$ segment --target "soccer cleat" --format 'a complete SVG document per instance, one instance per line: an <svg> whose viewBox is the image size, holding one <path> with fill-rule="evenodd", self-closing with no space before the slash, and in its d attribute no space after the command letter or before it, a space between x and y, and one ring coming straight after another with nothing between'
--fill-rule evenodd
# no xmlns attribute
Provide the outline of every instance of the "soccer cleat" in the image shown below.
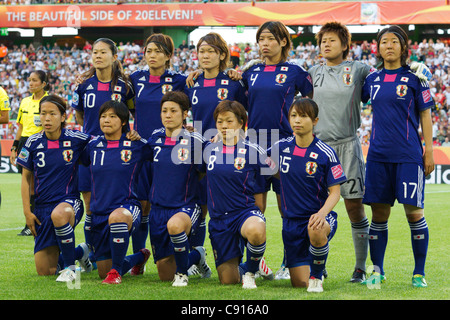
<svg viewBox="0 0 450 320"><path fill-rule="evenodd" d="M385 283L386 279L385 275L383 275L379 273L374 271L367 279L361 282L361 284L366 285L369 287L373 288L373 286L380 285L381 283Z"/></svg>
<svg viewBox="0 0 450 320"><path fill-rule="evenodd" d="M318 293L323 292L323 281L314 277L310 277L308 286L307 291L307 292L311 292Z"/></svg>
<svg viewBox="0 0 450 320"><path fill-rule="evenodd" d="M245 289L256 289L257 287L255 281L255 274L254 274L250 272L246 272L242 277L242 288Z"/></svg>
<svg viewBox="0 0 450 320"><path fill-rule="evenodd" d="M151 255L151 254L149 250L145 248L141 249L140 248L140 252L144 255L144 261L141 263L136 265L131 269L130 274L133 275L141 275L143 274L145 269L145 265Z"/></svg>
<svg viewBox="0 0 450 320"><path fill-rule="evenodd" d="M417 274L415 275L414 275L412 279L412 283L413 287L418 288L422 288L427 287L427 283L423 275Z"/></svg>
<svg viewBox="0 0 450 320"><path fill-rule="evenodd" d="M357 267L354 271L350 280L350 282L355 283L360 283L366 280L366 276L365 271L362 270L358 268Z"/></svg>
<svg viewBox="0 0 450 320"><path fill-rule="evenodd" d="M188 285L188 276L185 274L180 273L176 273L173 280L172 285L174 287L184 287Z"/></svg>
<svg viewBox="0 0 450 320"><path fill-rule="evenodd" d="M79 245L83 250L83 256L78 260L81 267L84 272L88 273L92 271L93 270L93 266L89 258L90 252L90 250L86 243L82 243Z"/></svg>
<svg viewBox="0 0 450 320"><path fill-rule="evenodd" d="M260 276L267 280L274 280L274 275L272 269L268 267L268 266L265 261L265 257L263 257L260 261L259 265L259 269L256 273L255 276L256 278Z"/></svg>
<svg viewBox="0 0 450 320"><path fill-rule="evenodd" d="M197 266L195 264L193 265L189 268L187 272L188 276L191 276L200 275L200 272Z"/></svg>
<svg viewBox="0 0 450 320"><path fill-rule="evenodd" d="M201 257L199 263L196 265L200 275L201 275L201 278L210 278L212 272L206 261L206 252L205 248L201 246L198 246L193 249L195 249L199 252Z"/></svg>
<svg viewBox="0 0 450 320"><path fill-rule="evenodd" d="M58 282L73 282L76 278L76 273L68 267L59 272L61 273L60 274L56 280Z"/></svg>
<svg viewBox="0 0 450 320"><path fill-rule="evenodd" d="M119 273L115 269L111 269L108 273L106 277L102 282L102 284L120 284L122 281L122 279Z"/></svg>
<svg viewBox="0 0 450 320"><path fill-rule="evenodd" d="M279 270L276 272L275 276L275 280L289 280L290 278L290 273L288 267L287 269L284 265L282 266L281 266Z"/></svg>
<svg viewBox="0 0 450 320"><path fill-rule="evenodd" d="M29 226L25 226L21 231L21 232L16 235L19 236L31 236L32 234L31 230L27 227Z"/></svg>

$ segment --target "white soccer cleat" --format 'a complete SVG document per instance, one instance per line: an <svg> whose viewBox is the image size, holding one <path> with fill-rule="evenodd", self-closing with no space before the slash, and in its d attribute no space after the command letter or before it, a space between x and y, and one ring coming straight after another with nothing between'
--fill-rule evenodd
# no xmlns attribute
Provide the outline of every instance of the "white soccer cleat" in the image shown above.
<svg viewBox="0 0 450 320"><path fill-rule="evenodd" d="M275 276L275 280L289 280L290 278L290 274L289 269L284 266L283 266L276 272Z"/></svg>
<svg viewBox="0 0 450 320"><path fill-rule="evenodd" d="M58 282L73 282L76 278L76 273L68 267L59 272L61 273L60 274L56 280Z"/></svg>
<svg viewBox="0 0 450 320"><path fill-rule="evenodd" d="M188 276L185 274L180 273L176 273L173 280L172 285L174 287L186 287L188 284Z"/></svg>
<svg viewBox="0 0 450 320"><path fill-rule="evenodd" d="M321 279L317 279L317 278L312 277L309 279L309 283L308 287L307 292L311 292L318 293L323 292L323 282Z"/></svg>
<svg viewBox="0 0 450 320"><path fill-rule="evenodd" d="M255 281L255 275L249 271L242 276L242 288L245 289L256 289L257 287Z"/></svg>
<svg viewBox="0 0 450 320"><path fill-rule="evenodd" d="M92 263L89 258L90 250L86 243L82 243L78 245L83 249L83 254L82 258L78 260L81 268L87 273L91 272L93 270L93 266Z"/></svg>
<svg viewBox="0 0 450 320"><path fill-rule="evenodd" d="M274 279L274 275L272 269L268 267L268 266L265 261L265 257L263 257L260 261L259 265L259 269L255 275L256 279L257 278L260 276L267 280L272 280Z"/></svg>
<svg viewBox="0 0 450 320"><path fill-rule="evenodd" d="M199 252L201 257L199 263L196 265L199 273L201 276L201 278L210 278L212 272L206 261L206 252L205 248L201 246L198 246L193 249L195 249Z"/></svg>

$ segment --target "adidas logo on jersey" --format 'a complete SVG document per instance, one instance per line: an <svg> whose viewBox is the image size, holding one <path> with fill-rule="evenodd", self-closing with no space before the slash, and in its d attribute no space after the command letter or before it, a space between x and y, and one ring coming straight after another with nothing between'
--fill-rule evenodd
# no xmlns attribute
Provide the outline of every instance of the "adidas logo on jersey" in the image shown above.
<svg viewBox="0 0 450 320"><path fill-rule="evenodd" d="M146 80L145 76L144 76L140 78L139 81L146 81Z"/></svg>
<svg viewBox="0 0 450 320"><path fill-rule="evenodd" d="M41 149L45 147L43 146L41 142L37 147L36 149Z"/></svg>
<svg viewBox="0 0 450 320"><path fill-rule="evenodd" d="M287 153L290 153L290 148L288 147L286 148L281 152Z"/></svg>

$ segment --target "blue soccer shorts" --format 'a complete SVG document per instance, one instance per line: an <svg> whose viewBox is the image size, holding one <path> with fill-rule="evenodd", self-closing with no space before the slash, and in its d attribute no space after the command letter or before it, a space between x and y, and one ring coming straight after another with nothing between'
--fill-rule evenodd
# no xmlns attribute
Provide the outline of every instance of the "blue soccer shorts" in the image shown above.
<svg viewBox="0 0 450 320"><path fill-rule="evenodd" d="M283 218L282 236L286 255L286 267L292 268L304 265L309 265L310 261L309 256L309 252L310 242L308 232L308 225L309 219L305 218L293 219ZM330 227L330 232L328 236L328 242L332 239L337 229L337 212L331 211L325 218Z"/></svg>
<svg viewBox="0 0 450 320"><path fill-rule="evenodd" d="M60 202L55 203L47 205L36 205L34 213L41 223L41 225L35 224L37 235L35 238L34 254L48 247L55 246L59 246L56 236L54 227L53 222L51 218L51 214L55 207L61 203L65 202L69 204L73 207L75 215L75 223L73 227L74 229L78 224L83 217L84 211L83 202L78 198L67 198Z"/></svg>
<svg viewBox="0 0 450 320"><path fill-rule="evenodd" d="M423 164L409 163L388 163L372 161L367 161L366 168L365 194L363 200L363 204L377 203L394 205L395 199L400 203L414 206L420 208L424 208L424 196L425 176L423 168Z"/></svg>
<svg viewBox="0 0 450 320"><path fill-rule="evenodd" d="M111 259L110 233L109 218L109 213L99 213L93 212L91 216L92 217L91 228L91 243L96 261L99 261ZM131 201L124 204L120 207L128 210L132 215L132 226L130 230L130 235L138 228L141 222L142 210L139 201Z"/></svg>
<svg viewBox="0 0 450 320"><path fill-rule="evenodd" d="M238 257L241 259L243 256L246 240L242 237L240 232L243 224L249 218L255 216L260 217L265 223L265 218L257 206L248 208L241 212L224 216L223 218L217 219L210 219L208 227L212 247L214 254L216 267L231 259Z"/></svg>
<svg viewBox="0 0 450 320"><path fill-rule="evenodd" d="M178 208L165 208L152 205L149 216L150 241L152 246L153 258L155 263L163 258L173 255L174 253L173 245L170 238L167 228L167 224L171 217L180 212L186 213L191 218L191 233L198 228L202 214L201 206L194 205Z"/></svg>

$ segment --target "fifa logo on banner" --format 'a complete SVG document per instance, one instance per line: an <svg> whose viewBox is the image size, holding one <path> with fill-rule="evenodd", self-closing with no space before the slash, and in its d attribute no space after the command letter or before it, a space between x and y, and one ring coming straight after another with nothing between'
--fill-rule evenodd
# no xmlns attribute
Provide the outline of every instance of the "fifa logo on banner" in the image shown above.
<svg viewBox="0 0 450 320"><path fill-rule="evenodd" d="M66 16L65 14L66 20L66 26L69 27L80 29L81 27L82 14L83 14L79 6L71 5L66 9Z"/></svg>
<svg viewBox="0 0 450 320"><path fill-rule="evenodd" d="M66 282L67 288L71 290L76 289L81 289L81 269L80 267L76 267L75 270L75 279L71 281Z"/></svg>

